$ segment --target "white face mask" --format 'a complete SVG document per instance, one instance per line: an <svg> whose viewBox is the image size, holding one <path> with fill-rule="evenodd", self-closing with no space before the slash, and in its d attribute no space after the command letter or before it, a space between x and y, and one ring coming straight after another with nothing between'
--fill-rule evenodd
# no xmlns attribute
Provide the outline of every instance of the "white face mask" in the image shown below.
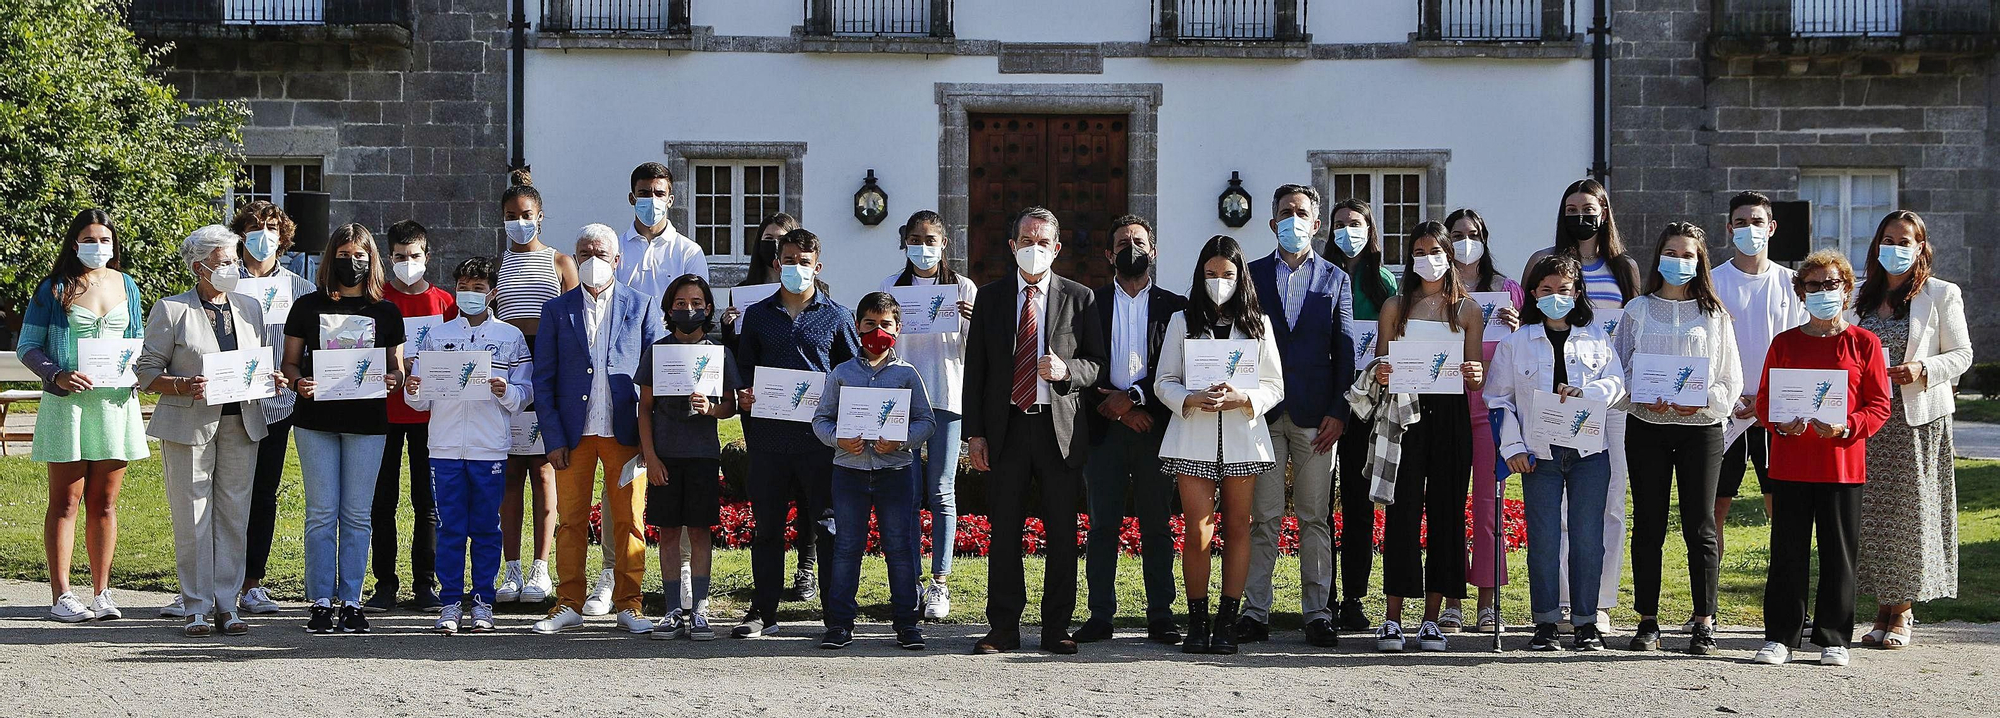
<svg viewBox="0 0 2000 718"><path fill-rule="evenodd" d="M487 293L481 292L457 291L455 295L456 304L461 313L474 316L483 315L487 310L489 297Z"/></svg>
<svg viewBox="0 0 2000 718"><path fill-rule="evenodd" d="M1028 275L1040 276L1048 272L1052 265L1056 255L1052 248L1040 245L1030 245L1016 250L1014 254L1017 265L1021 271Z"/></svg>
<svg viewBox="0 0 2000 718"><path fill-rule="evenodd" d="M906 247L906 256L917 269L928 271L937 266L943 257L943 248L938 246L920 245L911 245Z"/></svg>
<svg viewBox="0 0 2000 718"><path fill-rule="evenodd" d="M1206 291L1212 302L1218 305L1224 304L1232 298L1237 288L1237 280L1224 278L1206 278L1204 282Z"/></svg>
<svg viewBox="0 0 2000 718"><path fill-rule="evenodd" d="M1485 251L1485 242L1469 238L1459 240L1453 242L1453 247L1460 263L1470 265L1477 264L1483 256Z"/></svg>
<svg viewBox="0 0 2000 718"><path fill-rule="evenodd" d="M1411 265L1418 275L1426 281L1437 281L1443 277L1448 270L1450 262L1443 253L1415 256Z"/></svg>
<svg viewBox="0 0 2000 718"><path fill-rule="evenodd" d="M425 263L413 259L395 263L392 269L395 279L405 285L412 285L423 279L426 269Z"/></svg>
<svg viewBox="0 0 2000 718"><path fill-rule="evenodd" d="M211 286L218 291L226 293L233 291L241 277L241 267L233 262L219 267L210 267L203 265L209 269L209 275L208 279Z"/></svg>
<svg viewBox="0 0 2000 718"><path fill-rule="evenodd" d="M76 247L77 257L85 265L91 269L100 269L106 267L116 251L111 243L78 243Z"/></svg>
<svg viewBox="0 0 2000 718"><path fill-rule="evenodd" d="M530 219L520 219L505 222L505 229L510 242L516 245L524 245L533 241L538 230L537 221Z"/></svg>
<svg viewBox="0 0 2000 718"><path fill-rule="evenodd" d="M591 257L583 262L579 267L579 280L587 286L593 289L601 289L609 285L613 278L613 266L610 262L598 257Z"/></svg>

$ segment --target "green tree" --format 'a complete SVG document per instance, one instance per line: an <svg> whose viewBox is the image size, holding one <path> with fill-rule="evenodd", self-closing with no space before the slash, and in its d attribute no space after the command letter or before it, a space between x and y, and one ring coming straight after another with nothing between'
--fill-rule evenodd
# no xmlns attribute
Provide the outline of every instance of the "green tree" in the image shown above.
<svg viewBox="0 0 2000 718"><path fill-rule="evenodd" d="M18 320L32 290L50 268L69 220L80 210L98 206L113 214L129 272L143 290L146 302L187 287L191 278L176 260L178 242L195 228L218 220L220 203L240 159L235 153L247 113L239 103L186 104L153 70L169 46L146 46L122 23L129 0L0 0L0 320Z"/></svg>

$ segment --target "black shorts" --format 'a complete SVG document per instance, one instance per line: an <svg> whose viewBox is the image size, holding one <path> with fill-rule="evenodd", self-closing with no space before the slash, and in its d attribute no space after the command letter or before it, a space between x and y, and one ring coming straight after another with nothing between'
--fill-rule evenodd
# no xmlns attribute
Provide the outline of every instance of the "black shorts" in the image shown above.
<svg viewBox="0 0 2000 718"><path fill-rule="evenodd" d="M662 458L667 477L663 485L648 485L646 499L646 520L649 525L662 528L681 527L713 527L720 522L720 502L719 459Z"/></svg>
<svg viewBox="0 0 2000 718"><path fill-rule="evenodd" d="M1752 425L1726 449L1721 460L1717 493L1717 498L1733 498L1738 496L1746 471L1746 457L1756 476L1758 494L1767 493L1763 487L1768 475L1769 435L1761 425Z"/></svg>

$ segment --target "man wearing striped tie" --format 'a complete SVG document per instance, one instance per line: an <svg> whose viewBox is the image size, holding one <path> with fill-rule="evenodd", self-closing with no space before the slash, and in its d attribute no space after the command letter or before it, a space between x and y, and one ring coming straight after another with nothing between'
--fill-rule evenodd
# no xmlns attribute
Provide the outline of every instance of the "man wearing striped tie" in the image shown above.
<svg viewBox="0 0 2000 718"><path fill-rule="evenodd" d="M1031 495L1037 498L1047 537L1040 648L1055 654L1073 654L1078 650L1068 631L1075 610L1077 582L1076 510L1091 438L1081 398L1099 378L1107 352L1093 293L1080 283L1055 275L1051 269L1061 248L1058 218L1046 208L1030 207L1015 217L1010 245L1019 272L980 288L967 338L963 427L973 468L988 472L987 494L992 533L988 565L990 632L976 643L974 653L989 654L1020 648L1020 617L1027 603L1021 535Z"/></svg>

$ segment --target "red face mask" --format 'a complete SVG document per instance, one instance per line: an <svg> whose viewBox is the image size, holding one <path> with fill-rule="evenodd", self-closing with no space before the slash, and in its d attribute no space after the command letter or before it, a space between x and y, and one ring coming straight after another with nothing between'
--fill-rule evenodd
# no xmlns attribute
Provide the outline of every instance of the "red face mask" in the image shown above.
<svg viewBox="0 0 2000 718"><path fill-rule="evenodd" d="M861 345L865 351L872 355L878 355L888 351L895 345L896 336L879 328L858 335Z"/></svg>

